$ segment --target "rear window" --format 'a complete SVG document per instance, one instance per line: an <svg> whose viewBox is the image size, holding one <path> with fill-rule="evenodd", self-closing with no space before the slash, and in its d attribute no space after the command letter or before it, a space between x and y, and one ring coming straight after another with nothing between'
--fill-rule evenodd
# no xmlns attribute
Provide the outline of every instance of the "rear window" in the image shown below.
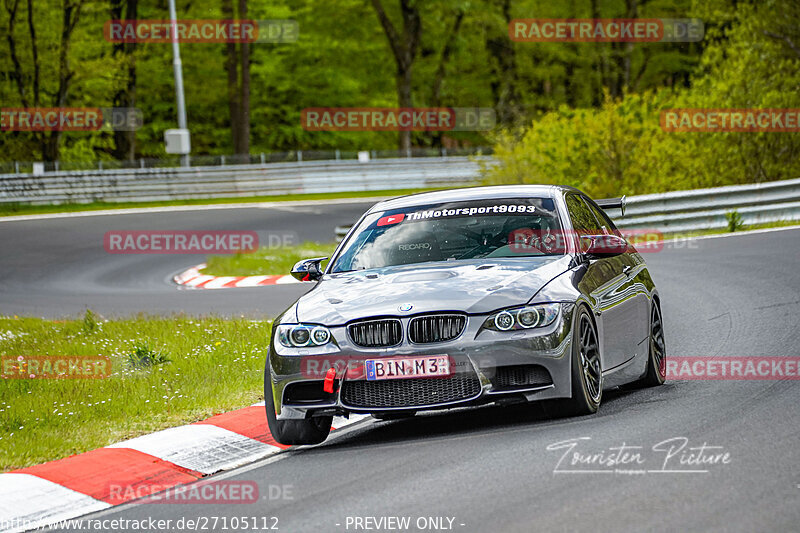
<svg viewBox="0 0 800 533"><path fill-rule="evenodd" d="M547 236L560 233L561 225L552 198L513 198L434 204L374 213L365 218L348 241L331 268L332 273L438 261L456 261L480 258L519 257L563 254L563 250L549 246ZM524 247L514 246L515 235L522 232L534 238L528 238Z"/></svg>

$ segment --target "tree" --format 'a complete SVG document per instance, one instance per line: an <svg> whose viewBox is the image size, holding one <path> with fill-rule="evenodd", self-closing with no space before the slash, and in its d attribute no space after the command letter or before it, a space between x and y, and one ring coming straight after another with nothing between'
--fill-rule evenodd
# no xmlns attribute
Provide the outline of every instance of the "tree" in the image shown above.
<svg viewBox="0 0 800 533"><path fill-rule="evenodd" d="M412 69L422 37L422 24L419 11L414 0L400 0L400 10L403 29L402 34L398 32L386 13L380 0L371 0L376 13L387 38L395 60L397 70L396 80L398 107L403 108L413 107L412 88ZM411 131L401 131L399 137L399 149L403 151L411 149Z"/></svg>
<svg viewBox="0 0 800 533"><path fill-rule="evenodd" d="M246 42L237 43L232 41L225 44L225 69L227 77L228 99L231 133L234 154L248 156L250 149L250 45ZM238 18L234 13L234 8L232 0L222 0L222 12L224 20L247 20L248 16L247 0L238 0Z"/></svg>
<svg viewBox="0 0 800 533"><path fill-rule="evenodd" d="M135 55L136 43L113 43L113 55L120 62L118 67L121 72L121 79L113 97L113 107L135 108L136 104L136 60ZM126 131L120 130L114 130L114 147L111 153L114 158L120 160L127 159L131 161L135 159L136 153L136 136L134 130L130 129ZM110 14L112 20L137 20L138 0L111 0Z"/></svg>

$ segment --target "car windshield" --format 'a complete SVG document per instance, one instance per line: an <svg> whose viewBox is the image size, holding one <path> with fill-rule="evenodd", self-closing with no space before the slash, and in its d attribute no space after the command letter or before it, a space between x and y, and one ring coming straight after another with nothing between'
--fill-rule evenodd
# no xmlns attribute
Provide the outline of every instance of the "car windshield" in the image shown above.
<svg viewBox="0 0 800 533"><path fill-rule="evenodd" d="M551 255L561 255L565 250L548 245L548 235L559 233L561 226L552 198L509 198L423 205L373 213L365 218L348 241L331 268L332 273L438 261L455 261L482 258L517 257ZM518 235L526 235L525 246L515 246Z"/></svg>

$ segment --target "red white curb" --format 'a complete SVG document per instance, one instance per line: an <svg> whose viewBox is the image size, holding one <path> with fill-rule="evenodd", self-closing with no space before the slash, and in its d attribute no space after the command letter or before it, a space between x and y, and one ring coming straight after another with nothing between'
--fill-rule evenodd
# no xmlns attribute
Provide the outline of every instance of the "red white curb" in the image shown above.
<svg viewBox="0 0 800 533"><path fill-rule="evenodd" d="M4 532L20 532L43 527L105 509L135 499L137 494L154 494L175 486L193 482L205 476L251 463L289 448L274 441L268 430L263 403L218 415L199 422L160 431L73 456L0 475L0 529ZM349 419L335 416L332 429L340 429L363 419L369 415L351 415ZM131 490L119 491L120 486Z"/></svg>
<svg viewBox="0 0 800 533"><path fill-rule="evenodd" d="M173 281L177 284L185 287L197 289L217 289L251 287L271 285L275 285L295 283L301 283L290 275L237 276L215 276L202 274L201 270L206 267L206 264L200 264L185 271L173 277Z"/></svg>

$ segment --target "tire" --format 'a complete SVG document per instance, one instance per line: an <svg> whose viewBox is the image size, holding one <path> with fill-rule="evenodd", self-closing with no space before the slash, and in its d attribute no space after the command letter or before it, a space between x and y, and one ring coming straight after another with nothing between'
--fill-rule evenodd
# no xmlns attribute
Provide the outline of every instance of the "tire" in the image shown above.
<svg viewBox="0 0 800 533"><path fill-rule="evenodd" d="M659 304L654 299L651 311L648 356L647 368L644 376L638 380L634 382L621 387L626 390L631 390L662 385L665 381L666 377L666 349L663 331L663 323Z"/></svg>
<svg viewBox="0 0 800 533"><path fill-rule="evenodd" d="M581 306L577 309L573 326L572 359L572 397L563 403L563 411L565 415L576 416L594 414L598 409L602 400L603 384L599 345L597 338L597 331L590 313L586 307Z"/></svg>
<svg viewBox="0 0 800 533"><path fill-rule="evenodd" d="M280 420L276 418L271 379L271 375L268 362L265 372L265 406L267 422L272 437L279 443L285 445L307 445L318 444L324 441L330 433L333 416L314 417L303 419Z"/></svg>

